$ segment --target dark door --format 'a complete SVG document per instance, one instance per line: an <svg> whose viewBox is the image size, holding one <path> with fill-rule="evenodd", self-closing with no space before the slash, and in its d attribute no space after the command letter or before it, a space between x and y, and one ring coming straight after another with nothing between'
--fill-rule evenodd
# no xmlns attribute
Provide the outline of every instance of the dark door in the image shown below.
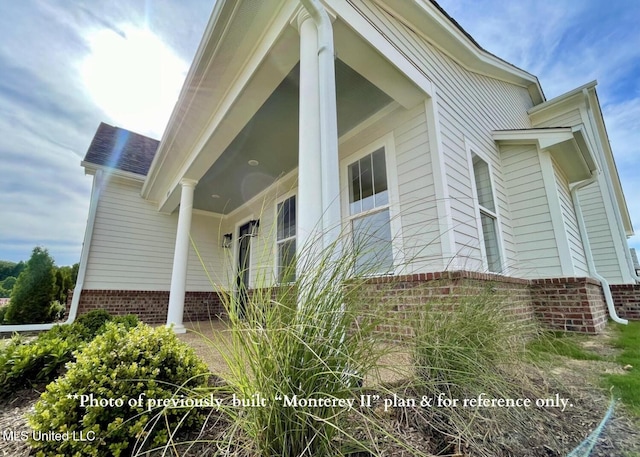
<svg viewBox="0 0 640 457"><path fill-rule="evenodd" d="M239 318L244 318L245 316L248 297L249 276L250 272L250 244L252 224L248 223L240 227L238 239L238 253L237 284L237 310Z"/></svg>

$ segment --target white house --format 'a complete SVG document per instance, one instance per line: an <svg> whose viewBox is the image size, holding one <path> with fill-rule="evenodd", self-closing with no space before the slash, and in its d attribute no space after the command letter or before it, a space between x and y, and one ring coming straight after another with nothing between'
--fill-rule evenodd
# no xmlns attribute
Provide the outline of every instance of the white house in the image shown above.
<svg viewBox="0 0 640 457"><path fill-rule="evenodd" d="M633 232L593 81L553 100L546 100L536 77L485 51L432 0L219 0L216 5L164 135L160 143L103 123L82 164L95 179L79 277L71 313L101 306L119 312L137 312L150 321L173 323L182 332L183 319L199 319L219 303L212 284L230 290L236 287L238 263L247 262L249 272L238 279L253 288L258 274L282 281L281 269L311 236L329 244L340 226L356 238L375 229L377 236L368 242L381 273L428 279L427 273L480 272L497 281L518 280L534 284L568 284L580 278L604 291L611 317L620 321L608 292L614 285L635 284L637 279L626 240Z"/></svg>

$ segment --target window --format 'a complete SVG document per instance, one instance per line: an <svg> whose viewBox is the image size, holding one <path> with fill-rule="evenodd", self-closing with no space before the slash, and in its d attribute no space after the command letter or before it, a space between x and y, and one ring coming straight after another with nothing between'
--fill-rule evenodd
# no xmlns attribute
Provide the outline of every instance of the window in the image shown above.
<svg viewBox="0 0 640 457"><path fill-rule="evenodd" d="M348 165L349 211L353 243L358 255L355 267L356 273L389 273L393 268L393 258L389 203L389 195L384 147L373 152Z"/></svg>
<svg viewBox="0 0 640 457"><path fill-rule="evenodd" d="M295 264L296 242L296 197L292 196L281 202L277 206L277 276L280 283L291 282L295 280Z"/></svg>
<svg viewBox="0 0 640 457"><path fill-rule="evenodd" d="M476 191L480 216L481 227L488 270L497 273L502 273L502 264L499 246L498 231L498 222L496 208L493 193L489 166L485 161L475 154L472 154L472 160Z"/></svg>

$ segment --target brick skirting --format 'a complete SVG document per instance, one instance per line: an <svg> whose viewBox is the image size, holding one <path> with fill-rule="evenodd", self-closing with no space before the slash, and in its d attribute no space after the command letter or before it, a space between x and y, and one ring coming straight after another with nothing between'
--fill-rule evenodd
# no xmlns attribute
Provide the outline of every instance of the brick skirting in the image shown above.
<svg viewBox="0 0 640 457"><path fill-rule="evenodd" d="M604 295L600 283L590 278L554 278L550 279L540 279L530 281L531 302L536 316L547 328L585 333L600 333L606 325L608 313Z"/></svg>
<svg viewBox="0 0 640 457"><path fill-rule="evenodd" d="M410 325L404 324L420 306L432 301L478 294L488 289L504 298L508 305L507 309L515 318L526 320L537 319L545 326L552 329L585 333L599 333L604 329L608 316L606 304L600 283L590 278L560 278L527 280L491 274L463 271L443 272L369 278L362 285L362 299L385 304L388 319L380 325L380 331L386 334L410 336ZM78 314L83 314L93 309L105 309L113 314L137 314L144 322L157 324L166 322L169 292L164 291L84 290L81 295ZM223 302L217 292L186 292L184 321L208 320L225 314ZM630 319L640 319L640 285L612 285L611 288L619 317Z"/></svg>
<svg viewBox="0 0 640 457"><path fill-rule="evenodd" d="M621 285L611 285L611 291L619 317L632 320L640 320L640 285L636 284L625 284Z"/></svg>
<svg viewBox="0 0 640 457"><path fill-rule="evenodd" d="M78 316L95 309L104 309L114 315L136 314L142 321L151 324L159 324L166 323L169 298L169 291L139 291L117 290L82 290L78 311ZM225 314L222 300L217 292L191 292L187 291L185 295L184 321L203 321L218 317ZM72 302L71 294L68 299L68 303Z"/></svg>

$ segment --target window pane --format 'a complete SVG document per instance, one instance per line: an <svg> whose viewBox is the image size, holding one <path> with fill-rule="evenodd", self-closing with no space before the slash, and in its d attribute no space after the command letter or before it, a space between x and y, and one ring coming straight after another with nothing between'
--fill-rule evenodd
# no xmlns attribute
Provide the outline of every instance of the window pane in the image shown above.
<svg viewBox="0 0 640 457"><path fill-rule="evenodd" d="M349 166L349 191L350 213L351 215L361 212L361 199L360 176L359 161L354 163Z"/></svg>
<svg viewBox="0 0 640 457"><path fill-rule="evenodd" d="M389 214L389 209L385 210L352 220L352 228L354 247L357 253L356 268L356 273L390 273L393 269L393 260Z"/></svg>
<svg viewBox="0 0 640 457"><path fill-rule="evenodd" d="M296 241L295 238L279 243L278 246L278 278L279 282L291 282L295 280L295 261Z"/></svg>
<svg viewBox="0 0 640 457"><path fill-rule="evenodd" d="M473 163L474 175L478 197L479 204L490 211L495 212L495 205L493 199L492 189L488 164L477 156L474 154Z"/></svg>
<svg viewBox="0 0 640 457"><path fill-rule="evenodd" d="M364 157L355 162L348 167L349 179L349 192L350 214L353 215L378 207L389 204L388 187L386 169L385 152L383 147L374 152Z"/></svg>
<svg viewBox="0 0 640 457"><path fill-rule="evenodd" d="M278 204L277 236L277 239L280 240L295 236L296 232L296 219L295 196L293 196Z"/></svg>
<svg viewBox="0 0 640 457"><path fill-rule="evenodd" d="M483 235L489 271L499 273L502 271L501 262L496 229L496 219L488 214L481 212L481 218Z"/></svg>
<svg viewBox="0 0 640 457"><path fill-rule="evenodd" d="M384 150L383 147L372 154L374 183L375 201L375 207L388 204L387 180L386 171L386 166Z"/></svg>

